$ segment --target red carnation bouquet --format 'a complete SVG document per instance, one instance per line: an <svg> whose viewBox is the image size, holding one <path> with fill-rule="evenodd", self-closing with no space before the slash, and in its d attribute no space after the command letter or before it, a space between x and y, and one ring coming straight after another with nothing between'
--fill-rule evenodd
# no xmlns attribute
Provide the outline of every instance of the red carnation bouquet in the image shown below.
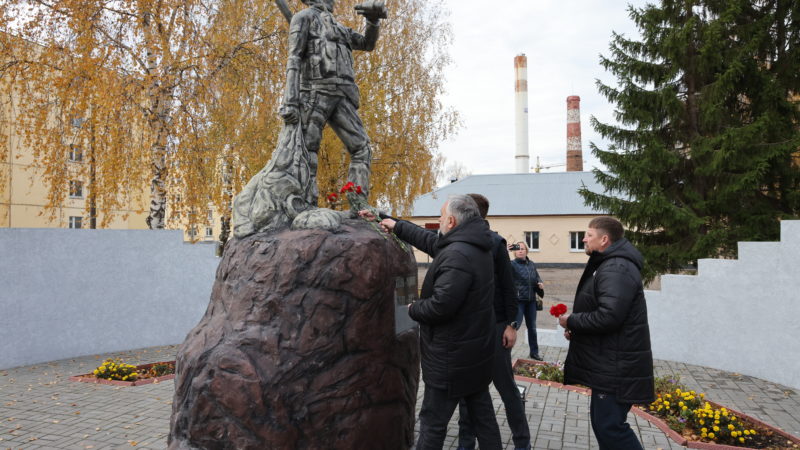
<svg viewBox="0 0 800 450"><path fill-rule="evenodd" d="M558 318L567 312L567 308L565 304L560 303L555 305L550 308L550 314L555 317Z"/></svg>
<svg viewBox="0 0 800 450"><path fill-rule="evenodd" d="M350 206L351 211L356 214L360 211L369 211L373 218L368 219L362 215L362 219L368 221L374 229L386 239L389 237L377 226L380 222L380 215L379 211L368 203L368 196L364 189L361 185L357 185L352 181L348 181L339 191L339 196L335 193L329 193L327 197L328 201L332 208L338 207L342 195L346 198ZM397 237L391 234L394 241L405 251L407 251L405 244Z"/></svg>

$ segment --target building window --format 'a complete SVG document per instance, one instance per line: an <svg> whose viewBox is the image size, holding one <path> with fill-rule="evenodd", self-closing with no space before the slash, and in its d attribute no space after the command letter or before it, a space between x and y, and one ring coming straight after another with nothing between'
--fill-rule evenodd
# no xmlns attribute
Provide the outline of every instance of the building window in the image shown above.
<svg viewBox="0 0 800 450"><path fill-rule="evenodd" d="M525 241L530 251L539 251L539 231L524 231L525 237Z"/></svg>
<svg viewBox="0 0 800 450"><path fill-rule="evenodd" d="M70 216L69 219L69 228L72 229L81 229L82 227L82 217L78 216Z"/></svg>
<svg viewBox="0 0 800 450"><path fill-rule="evenodd" d="M188 234L191 239L197 238L196 237L198 233L197 230L197 227L193 226L188 230Z"/></svg>
<svg viewBox="0 0 800 450"><path fill-rule="evenodd" d="M586 232L580 231L578 232L570 232L570 245L571 251L584 251L584 245L583 240Z"/></svg>
<svg viewBox="0 0 800 450"><path fill-rule="evenodd" d="M205 230L205 236L208 240L208 238L213 238L213 228L211 227L206 227Z"/></svg>
<svg viewBox="0 0 800 450"><path fill-rule="evenodd" d="M81 181L71 180L69 183L69 198L83 198L83 187Z"/></svg>
<svg viewBox="0 0 800 450"><path fill-rule="evenodd" d="M83 160L83 156L82 149L82 148L78 147L80 146L70 145L69 154L69 161L74 162L80 162Z"/></svg>
<svg viewBox="0 0 800 450"><path fill-rule="evenodd" d="M207 212L207 224L209 225L213 225L214 221L214 217L213 212L210 208Z"/></svg>

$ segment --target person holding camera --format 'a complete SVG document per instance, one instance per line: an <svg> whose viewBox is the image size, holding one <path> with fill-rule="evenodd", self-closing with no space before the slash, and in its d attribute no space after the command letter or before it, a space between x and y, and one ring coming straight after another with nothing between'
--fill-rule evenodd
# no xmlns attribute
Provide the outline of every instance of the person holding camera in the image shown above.
<svg viewBox="0 0 800 450"><path fill-rule="evenodd" d="M519 326L524 318L527 330L531 358L541 362L542 358L539 354L536 329L536 322L537 310L541 310L536 299L537 293L540 297L544 296L544 285L533 261L528 258L528 248L525 242L518 242L517 244L509 245L508 249L513 252L515 257L511 263L512 269L512 276L516 290L518 303L518 310L516 322Z"/></svg>

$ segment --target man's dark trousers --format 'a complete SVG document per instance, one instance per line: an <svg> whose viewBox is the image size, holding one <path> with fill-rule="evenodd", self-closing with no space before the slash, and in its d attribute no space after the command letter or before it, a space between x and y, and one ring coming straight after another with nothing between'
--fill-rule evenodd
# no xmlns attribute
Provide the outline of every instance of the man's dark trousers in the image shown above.
<svg viewBox="0 0 800 450"><path fill-rule="evenodd" d="M418 450L442 450L445 441L448 424L460 399L448 397L447 391L430 387L426 385L422 404L419 415L420 425L420 432L416 448ZM502 450L501 436L494 412L491 396L487 385L482 391L463 397L467 405L472 422L476 424L476 430L481 450Z"/></svg>
<svg viewBox="0 0 800 450"><path fill-rule="evenodd" d="M503 334L507 325L503 323L496 323L496 345L494 354L492 379L495 387L499 393L505 406L507 421L511 430L515 448L527 448L530 444L530 432L521 397L514 379L511 361L511 350L503 347ZM459 423L459 446L469 450L475 448L475 434L472 429L468 411L464 402L460 402L459 407L460 418Z"/></svg>
<svg viewBox="0 0 800 450"><path fill-rule="evenodd" d="M590 407L591 425L598 442L600 450L639 450L643 448L639 440L627 422L627 415L631 408L632 404L618 403L615 396L599 392L592 392Z"/></svg>

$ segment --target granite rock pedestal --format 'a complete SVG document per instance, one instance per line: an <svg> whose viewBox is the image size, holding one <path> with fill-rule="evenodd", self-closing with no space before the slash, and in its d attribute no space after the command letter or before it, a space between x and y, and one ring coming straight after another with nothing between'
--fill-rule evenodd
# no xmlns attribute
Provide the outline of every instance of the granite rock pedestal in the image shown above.
<svg viewBox="0 0 800 450"><path fill-rule="evenodd" d="M203 319L188 335L177 356L177 373L169 442L169 449L361 449L407 449L412 445L416 396L419 376L418 329L395 323L405 311L404 304L416 295L416 266L410 253L362 220L346 220L338 231L308 230L259 233L229 242L218 269L209 307Z"/></svg>

